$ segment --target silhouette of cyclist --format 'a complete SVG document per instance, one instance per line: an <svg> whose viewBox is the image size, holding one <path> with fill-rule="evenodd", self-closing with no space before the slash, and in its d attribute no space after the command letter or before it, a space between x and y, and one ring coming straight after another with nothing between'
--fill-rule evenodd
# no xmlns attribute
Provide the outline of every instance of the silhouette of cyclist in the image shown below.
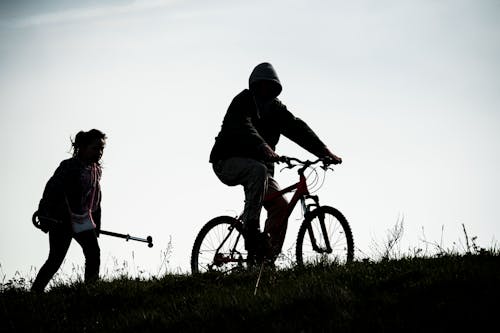
<svg viewBox="0 0 500 333"><path fill-rule="evenodd" d="M342 162L341 158L333 154L306 123L293 115L277 97L282 92L282 86L276 72L270 63L261 63L254 68L249 78L249 89L245 89L232 100L224 117L221 128L211 152L210 157L214 172L223 183L229 186L243 185L245 194L245 206L241 217L245 239L245 245L249 259L265 256L273 261L281 251L287 228L287 199L282 195L271 201L263 202L263 198L267 195L280 190L279 186L273 177L274 173L274 164L280 157L274 150L281 134L318 157L330 158L335 165ZM263 234L261 233L259 220L262 206L268 211Z"/></svg>

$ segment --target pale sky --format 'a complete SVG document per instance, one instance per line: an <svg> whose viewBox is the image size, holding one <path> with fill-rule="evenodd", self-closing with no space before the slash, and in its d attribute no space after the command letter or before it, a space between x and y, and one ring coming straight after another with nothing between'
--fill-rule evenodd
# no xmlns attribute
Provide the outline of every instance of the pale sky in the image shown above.
<svg viewBox="0 0 500 333"><path fill-rule="evenodd" d="M31 215L36 208L46 182L63 159L69 158L70 139L80 130L99 128L109 136L103 159L103 229L154 239L154 247L104 236L100 237L102 276L127 262L129 274L164 272L163 259L170 238L173 245L168 271L188 272L191 248L198 231L210 218L222 214L237 215L243 207L243 188L223 186L213 173L207 158L230 100L245 87L252 68L262 61L272 62L285 88L279 97L292 113L306 121L327 145L345 161L327 176L324 186L318 192L322 203L340 209L351 223L359 259L374 255L373 242L383 246L387 231L404 215L404 235L400 251L426 247L422 239L450 248L464 242L462 223L482 247L498 246L500 227L497 211L500 201L500 90L500 2L483 0L359 1L201 1L197 0L75 1L47 1L0 1L0 137L1 171L0 210L3 214L0 238L0 282L18 273L32 277L48 257L48 236L31 226ZM62 271L68 274L85 263L80 247L73 241ZM314 157L283 137L277 153L308 159ZM294 243L301 216L298 209L292 214L285 249ZM294 172L286 171L275 176L283 187L297 180Z"/></svg>

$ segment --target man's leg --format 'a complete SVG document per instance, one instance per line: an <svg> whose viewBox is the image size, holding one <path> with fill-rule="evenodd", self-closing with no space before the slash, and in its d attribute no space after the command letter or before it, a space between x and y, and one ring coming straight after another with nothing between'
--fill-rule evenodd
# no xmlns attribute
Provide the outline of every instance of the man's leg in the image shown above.
<svg viewBox="0 0 500 333"><path fill-rule="evenodd" d="M230 186L241 185L244 187L245 197L245 206L241 218L244 224L245 240L250 244L246 244L247 250L254 250L256 245L257 238L260 232L260 225L259 221L262 208L263 198L268 186L268 169L264 164L253 159L247 158L229 158L229 159L217 162L214 166L214 170L219 179L225 184Z"/></svg>
<svg viewBox="0 0 500 333"><path fill-rule="evenodd" d="M288 201L283 195L275 197L272 201L264 201L264 207L267 211L268 215L265 225L264 231L268 233L271 237L272 255L276 258L281 251L286 233L288 221ZM268 187L266 196L279 191L280 188L277 182L270 176L268 179Z"/></svg>

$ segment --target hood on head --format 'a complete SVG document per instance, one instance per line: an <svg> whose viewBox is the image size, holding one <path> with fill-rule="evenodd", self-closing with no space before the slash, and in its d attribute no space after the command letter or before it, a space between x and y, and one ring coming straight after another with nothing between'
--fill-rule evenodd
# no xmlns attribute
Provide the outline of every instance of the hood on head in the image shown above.
<svg viewBox="0 0 500 333"><path fill-rule="evenodd" d="M270 63L265 62L256 66L253 70L249 78L249 87L252 87L253 84L259 81L263 81L263 80L275 82L276 86L276 97L280 94L282 90L282 86L280 81L274 68Z"/></svg>

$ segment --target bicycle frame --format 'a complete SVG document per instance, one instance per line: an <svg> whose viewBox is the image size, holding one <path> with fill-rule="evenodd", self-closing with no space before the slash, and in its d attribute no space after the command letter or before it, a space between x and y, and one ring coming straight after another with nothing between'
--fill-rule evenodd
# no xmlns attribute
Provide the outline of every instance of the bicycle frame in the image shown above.
<svg viewBox="0 0 500 333"><path fill-rule="evenodd" d="M301 201L304 212L309 212L311 206L319 206L319 200L317 196L309 196L309 192L304 171L307 167L303 167L298 171L299 175L299 182L289 186L279 191L269 194L264 198L264 202L272 200L282 195L296 190L292 198L287 207L287 213L284 219L288 219L299 200ZM237 238L234 245L230 252L231 256L227 257L222 256L219 252L231 235L235 228L235 225L229 227L229 233L224 238L216 250L214 258L214 265L219 266L231 262L240 262L242 258L235 259L232 255L236 254L241 255L236 249L238 243L240 239L241 235L240 233ZM308 198L314 199L315 203L311 205L306 205L305 200Z"/></svg>
<svg viewBox="0 0 500 333"><path fill-rule="evenodd" d="M283 195L283 194L291 192L295 190L295 192L287 207L287 213L283 220L288 220L299 200L301 201L302 208L305 216L314 208L320 207L319 202L319 197L315 195L310 195L305 176L304 175L304 171L310 166L316 163L317 162L310 162L306 163L298 170L299 178L298 182L274 193L272 193L264 198L264 202L271 201L276 198ZM321 249L317 244L312 228L308 228L308 233L314 250L320 253L331 253L332 249L328 237L326 227L324 221L324 215L319 215L321 230L324 238L326 249ZM306 204L306 199L311 199L314 203L310 204Z"/></svg>
<svg viewBox="0 0 500 333"><path fill-rule="evenodd" d="M230 252L231 253L231 257L227 258L220 254L219 252L225 243L230 237L235 228L236 228L234 224L229 227L229 231L230 231L223 240L216 250L214 258L214 263L216 266L220 266L223 264L231 262L235 262L241 263L243 260L241 254L236 249L238 243L241 236L240 232L237 237L233 247ZM238 259L236 259L236 260L232 258L235 253L239 255Z"/></svg>
<svg viewBox="0 0 500 333"><path fill-rule="evenodd" d="M309 212L311 206L319 206L319 198L316 196L311 196L306 182L306 178L304 175L304 170L308 167L303 167L298 170L299 176L299 182L296 183L287 187L286 188L268 195L264 198L264 202L271 201L276 198L283 195L283 194L291 192L295 190L295 192L287 207L287 212L286 219L288 219L299 200L301 200L302 206L305 213ZM305 199L312 199L315 203L311 205L306 205Z"/></svg>
<svg viewBox="0 0 500 333"><path fill-rule="evenodd" d="M264 198L264 202L272 201L274 199L287 193L295 191L287 207L287 211L284 220L288 219L299 201L301 202L305 217L316 208L320 207L318 196L310 194L304 173L310 166L317 163L322 160L319 159L313 162L310 161L302 162L302 166L297 171L299 175L299 181L279 191L269 194ZM236 224L231 224L228 229L229 233L224 238L216 250L212 264L218 267L231 262L241 264L247 259L243 259L242 255L237 249L239 241L244 238L237 229L238 234L229 252L230 256L226 256L220 252L225 243L230 239L231 235L237 228ZM312 245L313 249L319 253L331 253L332 251L326 230L323 213L319 216L321 228L326 247L322 249L318 245L316 238L311 227L309 227L308 232ZM305 201L310 198L313 202L309 204ZM241 223L238 217L235 222ZM293 167L290 163L289 168Z"/></svg>

